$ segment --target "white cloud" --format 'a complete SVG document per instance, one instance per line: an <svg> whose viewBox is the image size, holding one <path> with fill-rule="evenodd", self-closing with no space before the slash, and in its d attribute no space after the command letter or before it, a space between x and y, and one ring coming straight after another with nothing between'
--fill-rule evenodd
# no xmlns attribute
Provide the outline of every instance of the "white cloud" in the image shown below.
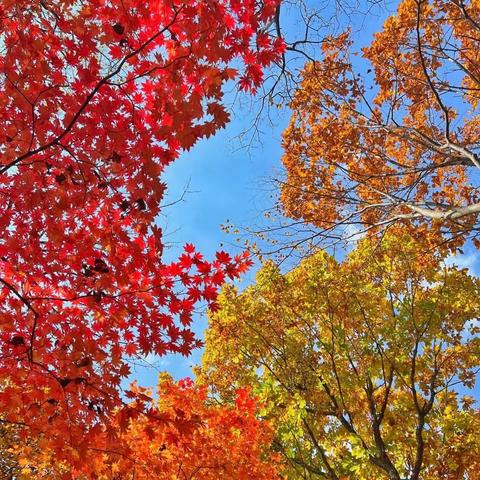
<svg viewBox="0 0 480 480"><path fill-rule="evenodd" d="M446 258L445 262L449 267L454 265L460 268L467 268L471 275L478 275L480 268L479 262L480 260L480 256L478 252L472 252L468 253L463 253L455 255L451 255Z"/></svg>

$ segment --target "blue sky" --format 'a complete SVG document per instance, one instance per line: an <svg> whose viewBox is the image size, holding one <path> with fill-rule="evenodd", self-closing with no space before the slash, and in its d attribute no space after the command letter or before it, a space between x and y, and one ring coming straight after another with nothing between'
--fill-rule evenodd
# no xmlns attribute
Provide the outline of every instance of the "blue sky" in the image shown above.
<svg viewBox="0 0 480 480"><path fill-rule="evenodd" d="M264 122L261 140L248 148L242 147L238 135L252 125L257 106L252 104L250 109L246 107L234 107L231 122L226 128L210 139L199 142L191 151L182 155L180 159L169 167L164 178L168 186L168 192L164 204L175 203L164 209L159 222L165 230L165 242L170 245L165 254L165 261L176 259L185 242L191 242L208 258L213 258L217 250L225 249L232 253L239 253L242 249L235 244L235 237L224 232L220 226L228 221L239 226L251 225L259 219L261 210L273 205L261 181L272 177L275 170L279 169L281 154L280 134L288 121L288 114L280 116L275 126ZM188 358L176 354L161 358L150 357L146 360L154 366L135 367L132 376L144 385L156 385L159 370L168 370L176 379L191 375L190 366L200 362L202 352L198 350ZM195 317L194 329L201 337L207 324L206 316L200 314ZM242 284L253 281L255 268L242 277Z"/></svg>
<svg viewBox="0 0 480 480"><path fill-rule="evenodd" d="M264 116L259 125L259 135L252 145L243 148L238 136L253 126L258 109L258 104L244 96L231 105L232 119L226 128L210 139L202 141L169 167L164 178L169 188L164 204L174 203L164 209L159 222L165 233L165 242L170 245L165 254L165 260L175 260L185 242L191 242L207 257L213 258L216 251L222 248L236 254L240 251L240 246L235 244L235 236L226 234L220 226L228 222L236 226L244 227L265 223L260 213L274 204L270 195L272 188L267 181L278 175L281 168L281 134L290 119L287 108L274 113L274 123L269 122ZM191 366L200 363L202 351L197 349L189 358L173 355L160 358L152 356L146 359L145 365L133 367L130 380L137 379L142 385L151 386L157 384L158 372L167 370L176 378L191 376ZM385 11L380 10L367 16L352 17L357 45L366 44L385 16ZM450 261L468 269L476 275L480 275L480 265L478 252L467 247L464 254ZM207 325L206 314L197 314L194 321L194 330L201 338ZM252 268L242 279L241 284L246 285L253 282L256 268ZM291 17L282 20L287 30L295 31L295 20ZM232 92L226 95L227 102L233 102L236 95Z"/></svg>

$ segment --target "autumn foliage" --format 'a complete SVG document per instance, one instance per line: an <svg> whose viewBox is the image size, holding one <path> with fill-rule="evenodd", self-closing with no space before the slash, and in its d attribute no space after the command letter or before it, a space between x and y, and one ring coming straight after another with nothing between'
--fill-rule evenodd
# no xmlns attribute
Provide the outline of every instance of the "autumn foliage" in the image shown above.
<svg viewBox="0 0 480 480"><path fill-rule="evenodd" d="M0 209L0 420L16 427L22 435L39 436L60 459L64 449L81 451L111 420L112 409L121 406L119 383L129 374L128 357L173 352L187 354L199 344L190 329L192 310L199 300L214 306L217 286L241 273L250 263L244 255L233 258L222 251L209 262L188 243L178 261L167 264L162 260L163 244L162 231L154 225L166 187L161 178L166 167L200 138L208 137L226 124L228 115L222 104L222 86L235 79L243 90L254 90L262 80L262 68L276 58L282 44L261 33L275 11L275 0L259 3L249 0L205 1L187 0L178 3L168 0L4 1L0 4L0 116L1 120ZM85 460L72 454L69 459L82 465Z"/></svg>
<svg viewBox="0 0 480 480"><path fill-rule="evenodd" d="M305 39L288 43L282 40L280 0L2 0L0 10L0 476L17 480L119 479L222 480L328 479L333 480L480 480L480 409L470 394L479 373L479 279L452 264L450 256L471 235L478 248L480 204L477 170L480 166L480 4L478 0L404 0L358 57L353 31L325 37L317 61L304 51L316 13L306 17ZM233 256L221 250L209 261L188 242L176 261L165 261L163 232L156 222L168 187L162 180L166 168L184 152L225 126L230 118L223 99L226 86L253 93L262 86L273 104L282 75L295 83L286 53L299 52L308 58L291 104L292 118L283 136L285 176L280 195L280 210L313 239L343 239L368 232L341 261L321 249L285 274L270 260L261 267L255 284L241 292L227 283L218 299L218 287L242 274L252 263L247 253ZM130 361L173 353L187 355L202 344L190 327L198 303L210 308L210 325L198 381L175 381L163 373L156 392L128 382ZM264 70L273 65L281 70L277 77L270 71L265 89Z"/></svg>
<svg viewBox="0 0 480 480"><path fill-rule="evenodd" d="M286 178L283 183L281 197L282 210L290 217L315 225L323 237L348 237L352 231L378 231L394 223L402 223L447 234L462 241L471 233L476 236L478 230L477 217L480 210L477 173L480 163L478 154L480 65L480 5L477 1L431 0L405 0L399 3L397 12L386 20L382 29L358 56L350 32L325 38L322 45L322 58L305 66L301 85L291 104L293 116L284 136Z"/></svg>
<svg viewBox="0 0 480 480"><path fill-rule="evenodd" d="M107 480L125 478L145 479L246 480L250 479L271 480L278 478L278 457L269 450L272 432L265 423L257 418L257 408L255 402L246 389L237 391L233 405L222 406L207 398L207 388L195 386L189 379L175 383L167 375L162 375L158 388L159 399L155 402L148 391L135 387L136 392L144 398L150 397L150 415L132 416L128 425L122 425L120 412L115 418L118 436L113 444L106 434L97 436L97 442L93 445L85 445L85 451L80 453L83 462L73 469L71 462L58 463L48 450L38 447L44 443L41 438L36 443L35 447L17 442L15 452L19 478L26 480L42 478L55 480L66 478ZM135 409L135 404L130 402L130 408Z"/></svg>
<svg viewBox="0 0 480 480"><path fill-rule="evenodd" d="M446 265L443 254L436 253L424 254L422 245L398 231L379 242L365 239L342 263L321 250L287 274L282 274L272 262L265 264L258 274L256 283L240 293L232 286L225 287L220 299L220 310L211 316L200 377L228 401L235 389L249 384L264 405L260 414L274 424L276 432L274 447L284 458L291 479L369 480L376 479L400 480L479 479L478 451L480 447L480 411L472 396L479 365L480 344L478 318L480 311L478 278L471 277L466 270Z"/></svg>

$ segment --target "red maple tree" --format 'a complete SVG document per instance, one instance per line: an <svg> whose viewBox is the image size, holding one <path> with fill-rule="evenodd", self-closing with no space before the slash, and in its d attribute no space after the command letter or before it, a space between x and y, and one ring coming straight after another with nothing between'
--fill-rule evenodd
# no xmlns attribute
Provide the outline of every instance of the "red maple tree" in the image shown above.
<svg viewBox="0 0 480 480"><path fill-rule="evenodd" d="M176 382L166 373L160 375L157 401L152 397L153 389L146 389L132 383L128 396L135 399L110 414L110 429L105 429L98 425L94 436L90 435L66 454L69 446L65 445L61 462L52 446L44 437L20 439L18 435L18 428L12 425L2 425L0 441L0 477L4 479L41 480L127 480L173 479L182 480L277 480L284 479L280 453L272 451L273 430L269 422L259 417L259 405L249 389L238 389L234 392L230 403L220 403L210 397L208 387L195 384L189 378ZM144 411L148 403L148 415L139 413L139 408Z"/></svg>
<svg viewBox="0 0 480 480"><path fill-rule="evenodd" d="M119 382L129 374L127 356L180 352L187 354L199 344L190 329L193 307L199 299L214 305L217 287L228 277L233 279L249 265L245 255L232 258L222 252L210 263L188 243L178 261L166 265L162 260L162 231L154 225L166 187L161 178L164 168L202 137L207 137L226 124L228 115L221 102L224 83L237 77L241 88L252 91L262 80L262 68L275 59L281 50L281 42L263 33L275 11L277 0L92 0L81 2L77 0L2 0L0 7L0 143L1 147L0 174L0 421L18 424L60 446L66 443L73 449L120 403ZM231 68L233 59L242 71Z"/></svg>

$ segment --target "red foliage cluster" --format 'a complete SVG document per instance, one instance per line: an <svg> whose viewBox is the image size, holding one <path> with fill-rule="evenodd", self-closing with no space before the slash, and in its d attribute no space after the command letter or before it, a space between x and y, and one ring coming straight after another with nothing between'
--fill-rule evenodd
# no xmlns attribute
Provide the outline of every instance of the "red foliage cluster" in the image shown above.
<svg viewBox="0 0 480 480"><path fill-rule="evenodd" d="M178 261L166 265L162 260L162 231L154 225L166 186L161 180L162 172L181 152L224 126L229 117L222 104L222 85L238 76L241 88L252 91L262 80L261 69L278 55L282 45L261 33L275 12L276 0L258 2L251 0L127 0L54 1L4 0L0 6L0 284L0 416L6 421L15 422L72 446L84 441L90 427L106 417L120 403L119 384L129 373L126 356L179 352L188 354L198 343L189 327L194 304L201 299L214 304L217 287L227 278L234 278L250 265L245 255L232 258L222 252L210 263L189 244ZM230 68L233 60L244 72Z"/></svg>

